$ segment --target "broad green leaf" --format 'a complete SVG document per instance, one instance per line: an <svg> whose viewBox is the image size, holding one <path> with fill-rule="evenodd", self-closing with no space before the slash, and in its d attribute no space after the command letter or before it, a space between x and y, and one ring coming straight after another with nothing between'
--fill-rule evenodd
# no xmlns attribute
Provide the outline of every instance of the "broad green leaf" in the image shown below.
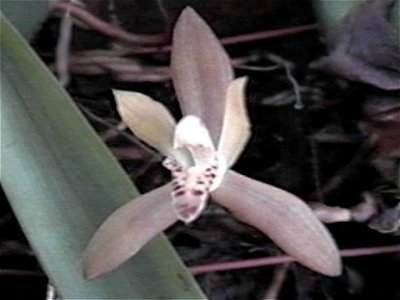
<svg viewBox="0 0 400 300"><path fill-rule="evenodd" d="M37 31L40 24L44 20L50 9L51 4L51 0L23 0L25 1L17 0L1 0L1 11L27 40L31 39L36 31Z"/></svg>
<svg viewBox="0 0 400 300"><path fill-rule="evenodd" d="M46 272L63 299L198 299L204 297L191 276L189 275L165 237L161 236L152 242L132 260L119 269L101 279L89 282L84 280L82 274L82 252L97 228L113 211L138 194L132 183L114 158L84 119L68 96L25 41L1 14L1 55L2 69L1 94L2 138L1 144L2 184L14 211L27 237Z"/></svg>

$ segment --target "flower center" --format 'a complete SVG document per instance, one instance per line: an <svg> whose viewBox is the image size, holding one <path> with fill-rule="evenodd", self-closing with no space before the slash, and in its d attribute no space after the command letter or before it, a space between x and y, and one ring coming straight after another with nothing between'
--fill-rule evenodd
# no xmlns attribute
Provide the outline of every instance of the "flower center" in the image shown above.
<svg viewBox="0 0 400 300"><path fill-rule="evenodd" d="M180 154L185 153L190 158L182 159L182 156L173 158L169 157L164 160L163 165L172 172L172 193L173 203L179 219L187 223L191 222L197 218L205 207L209 193L214 190L220 185L226 170L226 162L223 156L216 151L209 135L209 132L200 119L194 116L187 116L180 121L176 128L174 145L181 150ZM187 164L188 160L192 163Z"/></svg>

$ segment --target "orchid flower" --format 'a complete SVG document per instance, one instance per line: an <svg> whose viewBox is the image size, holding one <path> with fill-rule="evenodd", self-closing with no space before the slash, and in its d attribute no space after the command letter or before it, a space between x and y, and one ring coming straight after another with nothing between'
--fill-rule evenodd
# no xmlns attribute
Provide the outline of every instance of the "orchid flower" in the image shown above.
<svg viewBox="0 0 400 300"><path fill-rule="evenodd" d="M331 236L306 204L295 196L281 189L254 180L230 170L250 138L250 125L246 110L245 99L246 78L233 79L233 72L229 58L210 28L191 8L185 8L174 29L171 65L174 84L183 116L178 123L162 104L143 94L124 91L114 91L119 112L123 120L138 137L167 157L162 164L173 173L171 182L137 198L123 205L102 224L87 247L84 257L85 276L91 279L114 269L139 251L148 242L179 220L189 223L197 219L204 209L209 198L228 210L243 222L255 227L270 237L277 245L304 265L323 274L334 276L341 273L341 264L337 248Z"/></svg>

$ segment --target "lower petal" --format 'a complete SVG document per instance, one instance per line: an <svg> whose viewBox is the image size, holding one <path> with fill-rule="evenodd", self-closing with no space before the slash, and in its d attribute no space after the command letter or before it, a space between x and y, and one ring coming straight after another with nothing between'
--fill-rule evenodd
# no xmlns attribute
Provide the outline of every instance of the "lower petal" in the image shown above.
<svg viewBox="0 0 400 300"><path fill-rule="evenodd" d="M205 207L209 194L209 190L212 183L212 179L206 177L207 173L202 168L196 167L192 167L187 169L178 169L172 172L173 178L172 184L173 188L172 194L173 204L177 215L180 220L186 223L189 223L197 219Z"/></svg>
<svg viewBox="0 0 400 300"><path fill-rule="evenodd" d="M270 237L277 245L304 265L325 275L336 276L341 274L341 263L339 253L334 241L325 227L321 224L307 205L295 196L281 189L256 181L232 171L228 171L220 187L212 193L212 199L229 210L242 221L257 228Z"/></svg>
<svg viewBox="0 0 400 300"><path fill-rule="evenodd" d="M86 278L93 279L116 268L132 256L136 254L143 246L157 235L177 221L176 215L170 199L170 194L172 189L170 183L141 196L127 203L114 212L101 226L95 234L85 251L84 256L84 274Z"/></svg>

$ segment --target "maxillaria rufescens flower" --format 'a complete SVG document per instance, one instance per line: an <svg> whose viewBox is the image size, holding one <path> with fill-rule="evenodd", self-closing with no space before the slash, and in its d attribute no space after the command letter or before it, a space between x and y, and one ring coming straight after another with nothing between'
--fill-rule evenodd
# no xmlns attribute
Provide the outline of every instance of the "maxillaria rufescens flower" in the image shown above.
<svg viewBox="0 0 400 300"><path fill-rule="evenodd" d="M160 103L143 94L133 92L115 91L117 106L123 120L138 137L158 150L167 157L162 164L172 172L171 182L127 203L111 215L98 230L86 249L84 263L85 277L94 278L115 268L135 254L148 242L164 230L179 220L189 223L199 217L209 197L214 201L231 212L240 220L257 228L266 234L284 250L305 266L327 275L338 275L341 270L339 254L334 242L325 227L320 223L306 204L295 196L283 190L254 180L230 170L245 146L250 136L250 127L245 104L245 92L246 78L233 79L233 72L227 55L209 27L191 8L185 8L174 29L171 65L174 83L183 117L177 124L167 109Z"/></svg>

